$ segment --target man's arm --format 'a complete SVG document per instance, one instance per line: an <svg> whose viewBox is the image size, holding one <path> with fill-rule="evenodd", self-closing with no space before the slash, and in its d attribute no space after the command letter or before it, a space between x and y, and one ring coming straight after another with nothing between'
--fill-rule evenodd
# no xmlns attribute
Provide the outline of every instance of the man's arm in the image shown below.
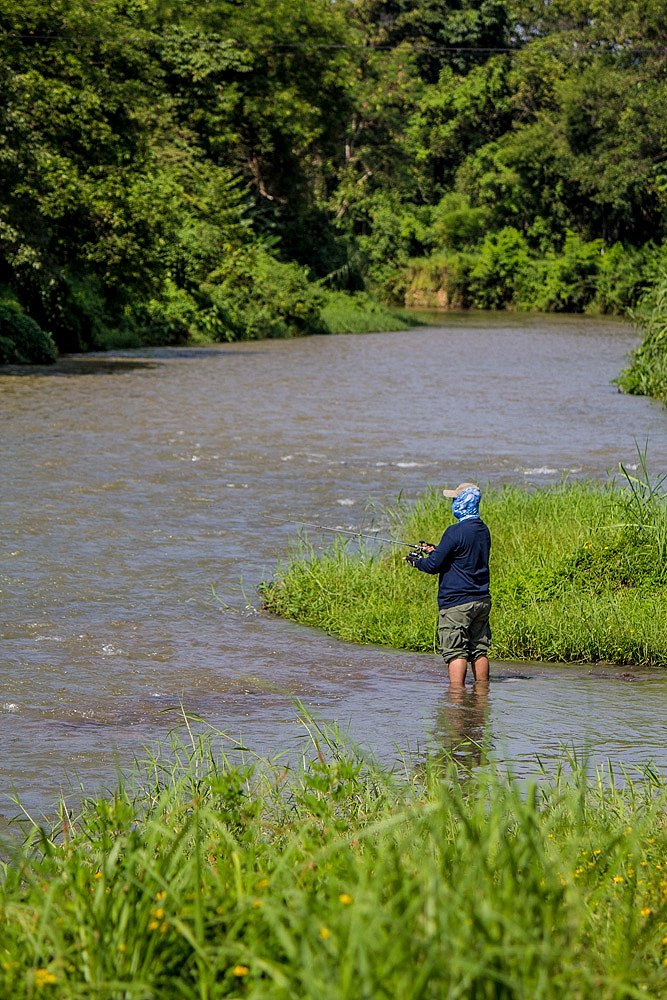
<svg viewBox="0 0 667 1000"><path fill-rule="evenodd" d="M428 556L421 558L409 555L404 558L410 565L419 570L431 574L437 574L447 567L452 557L454 546L449 529L446 529L438 546L432 548Z"/></svg>

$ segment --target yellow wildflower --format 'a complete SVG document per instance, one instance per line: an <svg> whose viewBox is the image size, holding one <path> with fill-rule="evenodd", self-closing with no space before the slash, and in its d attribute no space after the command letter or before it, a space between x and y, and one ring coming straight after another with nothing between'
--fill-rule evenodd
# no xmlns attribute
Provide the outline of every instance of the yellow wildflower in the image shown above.
<svg viewBox="0 0 667 1000"><path fill-rule="evenodd" d="M613 882L617 884L624 883L624 879L621 875L617 875L613 877Z"/></svg>
<svg viewBox="0 0 667 1000"><path fill-rule="evenodd" d="M640 912L642 917L648 917L653 912L651 907L643 907Z"/></svg>
<svg viewBox="0 0 667 1000"><path fill-rule="evenodd" d="M270 883L270 881L268 878L264 878L257 882L257 888L259 889L263 889L268 887Z"/></svg>
<svg viewBox="0 0 667 1000"><path fill-rule="evenodd" d="M348 905L352 904L353 900L352 896L347 893L341 893L339 896L339 901L344 905Z"/></svg>
<svg viewBox="0 0 667 1000"><path fill-rule="evenodd" d="M156 893L156 900L160 901L164 899L166 896L166 892L165 890L161 890Z"/></svg>
<svg viewBox="0 0 667 1000"><path fill-rule="evenodd" d="M259 899L255 899L252 904L252 908L258 909L262 907L262 901Z"/></svg>
<svg viewBox="0 0 667 1000"><path fill-rule="evenodd" d="M249 971L249 967L241 964L237 964L232 970L234 975L239 978L243 977L247 975Z"/></svg>
<svg viewBox="0 0 667 1000"><path fill-rule="evenodd" d="M330 938L331 934L330 930L326 927L321 927L319 934L321 939L326 940Z"/></svg>
<svg viewBox="0 0 667 1000"><path fill-rule="evenodd" d="M159 925L159 921L157 920L151 920L148 925L148 929L150 930L154 930L158 929Z"/></svg>
<svg viewBox="0 0 667 1000"><path fill-rule="evenodd" d="M164 909L161 907L157 907L159 908L156 908L151 911L153 916L158 919L162 919L164 915Z"/></svg>
<svg viewBox="0 0 667 1000"><path fill-rule="evenodd" d="M36 986L41 989L48 985L54 985L57 981L57 976L49 970L45 968L39 968L35 970L34 977Z"/></svg>

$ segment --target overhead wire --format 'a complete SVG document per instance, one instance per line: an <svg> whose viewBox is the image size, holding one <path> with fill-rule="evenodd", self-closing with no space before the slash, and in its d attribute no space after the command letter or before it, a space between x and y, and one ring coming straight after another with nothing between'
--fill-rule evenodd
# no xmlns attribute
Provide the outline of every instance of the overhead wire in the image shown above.
<svg viewBox="0 0 667 1000"><path fill-rule="evenodd" d="M269 46L273 49L301 49L306 45L313 50L375 52L394 51L402 44L409 44L411 48L423 52L481 53L494 54L522 52L533 42L548 39L553 42L554 36L544 35L529 37L517 44L503 46L455 45L406 39L394 44L315 42L309 39L291 42L276 42ZM28 43L36 41L63 41L70 40L74 42L89 41L127 43L137 41L137 35L97 34L60 32L38 33L11 32L0 29L0 38L10 38L16 41ZM650 54L667 54L667 46L656 45L636 47L631 39L622 40L615 39L597 39L577 46L576 51L582 54L602 50L619 53ZM199 38L209 38L215 42L231 42L243 47L244 43L239 39L212 32L197 31L192 34ZM138 27L136 32L150 36L145 40L162 38L167 32Z"/></svg>

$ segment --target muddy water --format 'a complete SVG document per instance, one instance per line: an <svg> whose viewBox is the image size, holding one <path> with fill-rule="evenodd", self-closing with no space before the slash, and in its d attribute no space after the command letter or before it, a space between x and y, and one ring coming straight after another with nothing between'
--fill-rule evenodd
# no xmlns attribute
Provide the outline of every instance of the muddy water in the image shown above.
<svg viewBox="0 0 667 1000"><path fill-rule="evenodd" d="M164 349L64 360L49 370L5 369L0 376L2 483L0 494L0 793L18 792L31 809L47 808L78 780L91 792L113 781L117 764L123 765L177 722L179 704L261 752L298 748L304 738L294 698L387 762L432 744L458 747L486 721L492 734L493 754L527 774L538 755L551 760L564 745L591 757L667 769L667 676L558 666L496 664L488 704L450 702L438 658L347 644L255 611L257 582L269 575L299 531L292 519L365 529L384 528L383 507L399 495L410 501L428 484L456 484L460 479L545 484L567 475L603 477L620 462L636 463L636 443L649 442L649 461L656 470L667 468L667 413L647 400L620 395L612 383L636 337L624 324L569 318L475 316L449 318L440 325L402 333L243 344L204 349ZM310 532L315 542L329 543L332 535ZM2 799L0 815L12 815L14 806Z"/></svg>

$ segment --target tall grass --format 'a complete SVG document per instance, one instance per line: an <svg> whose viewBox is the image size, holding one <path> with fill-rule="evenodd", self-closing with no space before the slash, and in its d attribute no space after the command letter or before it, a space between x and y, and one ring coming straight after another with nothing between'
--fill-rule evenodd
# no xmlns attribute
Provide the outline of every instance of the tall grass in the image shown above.
<svg viewBox="0 0 667 1000"><path fill-rule="evenodd" d="M607 484L569 483L538 491L510 487L485 492L481 511L492 532L493 655L497 658L595 662L604 661L616 664L667 665L667 506L662 484L650 486L643 463L638 479L628 474ZM307 545L301 547L263 590L265 606L276 613L321 628L344 639L423 651L435 649L436 579L408 569L402 558L406 549L379 550L371 544L360 547L339 540L328 552L316 555ZM425 538L437 543L451 516L438 492L429 492L411 511L400 505L388 515L394 523L396 536L410 541Z"/></svg>
<svg viewBox="0 0 667 1000"><path fill-rule="evenodd" d="M632 394L652 396L667 404L667 272L663 271L657 278L656 282L645 295L634 316L643 335L642 344L632 354L630 367L622 372L616 381L623 390Z"/></svg>
<svg viewBox="0 0 667 1000"><path fill-rule="evenodd" d="M419 325L419 321L402 310L388 308L374 300L364 293L350 294L338 291L322 290L324 300L321 312L322 321L328 332L335 334L378 332L404 330Z"/></svg>
<svg viewBox="0 0 667 1000"><path fill-rule="evenodd" d="M354 1000L383 997L405 1000L533 1000L570 998L604 1000L664 996L667 989L667 790L653 774L617 789L613 777L588 779L580 766L526 789L500 773L476 771L462 784L446 761L425 760L417 770L393 776L370 765L320 727L308 724L311 734L300 765L289 768L284 761L232 760L212 734L174 742L168 753L152 756L108 797L91 799L52 829L28 823L26 842L11 852L0 887L0 996L16 998L193 998L248 997L257 1000Z"/></svg>

